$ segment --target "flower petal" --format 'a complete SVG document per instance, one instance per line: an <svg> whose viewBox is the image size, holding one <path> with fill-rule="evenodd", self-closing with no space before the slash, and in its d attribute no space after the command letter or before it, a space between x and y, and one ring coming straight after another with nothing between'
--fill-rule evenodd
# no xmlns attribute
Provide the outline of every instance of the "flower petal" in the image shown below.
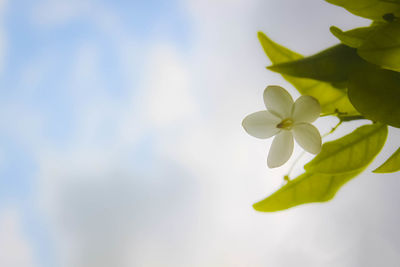
<svg viewBox="0 0 400 267"><path fill-rule="evenodd" d="M282 119L288 118L291 114L291 112L293 104L293 100L289 93L283 88L279 86L268 86L265 90L263 96L265 104L268 110L276 115L277 115Z"/></svg>
<svg viewBox="0 0 400 267"><path fill-rule="evenodd" d="M321 108L319 103L318 100L311 96L300 96L295 102L293 106L292 113L292 119L296 122L313 122L320 116Z"/></svg>
<svg viewBox="0 0 400 267"><path fill-rule="evenodd" d="M278 167L282 165L287 162L291 155L292 155L294 144L292 133L289 131L283 130L275 137L273 141L268 155L267 162L268 167L273 168Z"/></svg>
<svg viewBox="0 0 400 267"><path fill-rule="evenodd" d="M269 112L265 110L263 111L256 112L249 115L243 120L242 125L246 132L254 137L263 139L268 138L276 134L280 131L276 126L281 120L281 119Z"/></svg>
<svg viewBox="0 0 400 267"><path fill-rule="evenodd" d="M322 142L320 134L317 128L314 126L308 123L302 123L298 124L295 124L292 129L294 137L297 143L305 150L310 153L314 154L318 154L321 150L321 144Z"/></svg>

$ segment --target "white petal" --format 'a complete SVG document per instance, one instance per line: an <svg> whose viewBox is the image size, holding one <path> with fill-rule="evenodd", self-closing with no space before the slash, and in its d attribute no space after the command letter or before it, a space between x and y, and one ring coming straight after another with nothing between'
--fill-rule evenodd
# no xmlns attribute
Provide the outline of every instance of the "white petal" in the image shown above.
<svg viewBox="0 0 400 267"><path fill-rule="evenodd" d="M272 143L268 156L267 163L268 167L273 168L278 167L286 163L292 154L294 145L292 133L289 131L283 130L275 137Z"/></svg>
<svg viewBox="0 0 400 267"><path fill-rule="evenodd" d="M284 119L290 117L293 104L293 100L289 93L283 88L279 86L268 86L265 90L263 95L265 104L268 110L277 115L282 119Z"/></svg>
<svg viewBox="0 0 400 267"><path fill-rule="evenodd" d="M292 113L292 119L296 122L313 122L320 116L321 108L319 103L318 100L311 96L300 96L295 102L293 106Z"/></svg>
<svg viewBox="0 0 400 267"><path fill-rule="evenodd" d="M321 143L322 143L320 134L317 128L312 125L308 123L302 123L298 124L293 125L293 134L296 141L303 149L310 153L314 154L318 154L321 150Z"/></svg>
<svg viewBox="0 0 400 267"><path fill-rule="evenodd" d="M281 121L280 118L265 110L266 111L261 111L253 113L249 115L243 120L242 125L247 133L257 138L265 139L270 137L276 134L281 130L275 126Z"/></svg>

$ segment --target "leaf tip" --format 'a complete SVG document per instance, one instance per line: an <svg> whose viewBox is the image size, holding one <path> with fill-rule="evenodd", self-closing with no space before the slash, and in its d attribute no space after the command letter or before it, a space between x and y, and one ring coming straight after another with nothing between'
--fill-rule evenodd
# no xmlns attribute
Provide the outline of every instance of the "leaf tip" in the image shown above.
<svg viewBox="0 0 400 267"><path fill-rule="evenodd" d="M265 46L263 45L265 42L269 42L271 41L267 36L266 34L261 31L258 31L257 34L258 39L262 46Z"/></svg>
<svg viewBox="0 0 400 267"><path fill-rule="evenodd" d="M273 65L267 66L266 68L271 71L281 73L281 74L286 72L283 71L285 70L281 68L280 64L275 64Z"/></svg>
<svg viewBox="0 0 400 267"><path fill-rule="evenodd" d="M342 39L340 38L343 33L343 31L337 27L335 26L331 26L329 29L332 35L333 35L340 40Z"/></svg>
<svg viewBox="0 0 400 267"><path fill-rule="evenodd" d="M383 166L381 166L372 171L372 173L381 174L385 174L392 173L396 172L400 170L400 168L386 168Z"/></svg>
<svg viewBox="0 0 400 267"><path fill-rule="evenodd" d="M389 170L388 168L388 170L381 168L381 166L372 171L372 173L380 174L384 174L396 172L396 170Z"/></svg>
<svg viewBox="0 0 400 267"><path fill-rule="evenodd" d="M374 173L383 173L381 172L380 172L379 168L380 169L379 167L377 168L371 172Z"/></svg>
<svg viewBox="0 0 400 267"><path fill-rule="evenodd" d="M330 31L334 36L336 33L342 33L343 31L337 27L332 25L332 27L331 25L329 29Z"/></svg>
<svg viewBox="0 0 400 267"><path fill-rule="evenodd" d="M257 202L258 203L254 203L252 206L255 211L262 212L263 210L259 207L259 203Z"/></svg>
<svg viewBox="0 0 400 267"><path fill-rule="evenodd" d="M259 212L268 212L275 211L270 208L267 207L265 203L265 198L264 200L257 202L252 205L253 209Z"/></svg>

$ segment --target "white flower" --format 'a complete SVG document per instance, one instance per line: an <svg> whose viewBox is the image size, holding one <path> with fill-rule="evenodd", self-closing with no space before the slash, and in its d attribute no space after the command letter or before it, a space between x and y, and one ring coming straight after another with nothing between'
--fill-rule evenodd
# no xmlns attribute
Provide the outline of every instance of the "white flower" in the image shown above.
<svg viewBox="0 0 400 267"><path fill-rule="evenodd" d="M289 93L283 88L279 86L268 86L265 90L263 96L267 110L260 111L249 115L243 120L242 124L247 133L257 138L266 139L275 136L268 155L267 163L268 167L273 168L278 167L286 163L292 154L294 145L293 136L297 143L305 150L313 154L318 154L321 149L321 137L317 128L310 124L320 116L321 109L318 100L310 96L301 96L294 102Z"/></svg>

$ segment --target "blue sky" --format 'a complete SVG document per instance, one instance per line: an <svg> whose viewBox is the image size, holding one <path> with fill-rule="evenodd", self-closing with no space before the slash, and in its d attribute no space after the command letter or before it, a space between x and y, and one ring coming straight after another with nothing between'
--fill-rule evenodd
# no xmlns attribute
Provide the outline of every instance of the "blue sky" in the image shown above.
<svg viewBox="0 0 400 267"><path fill-rule="evenodd" d="M117 40L111 38L90 16L86 16L89 8L109 10L118 17L118 23L133 35L137 36L141 42L134 56L136 60L143 63L141 52L147 45L154 41L154 35L158 33L156 27L162 22L162 37L172 40L183 50L187 49L189 28L188 23L184 23L184 14L171 2L157 1L129 2L100 2L83 4L83 10L79 10L81 4L77 3L76 14L71 14L71 18L57 22L57 14L50 14L49 22L36 21L43 18L41 13L52 12L55 8L59 13L69 6L56 1L10 1L5 3L3 21L6 34L6 52L2 74L2 102L14 106L17 110L19 105L38 113L43 123L41 134L52 146L63 148L69 145L75 129L75 117L80 115L74 112L75 99L70 95L71 77L75 62L75 55L84 41L90 43L97 53L98 75L104 89L103 93L116 102L122 101L127 94L127 87L116 51L118 47ZM0 205L5 208L9 204L22 212L23 230L32 245L35 262L40 266L56 266L56 262L51 235L47 230L48 222L43 218L35 200L38 184L36 175L39 170L39 163L35 152L26 147L24 141L12 132L2 131L1 140L2 156L0 187ZM138 160L151 160L151 139L143 138L141 145L142 153ZM83 83L81 95L87 101L96 96L96 88L91 82ZM5 114L5 122L17 127L24 123L23 114L13 113ZM137 68L131 71L133 78L139 82L141 75L140 64L132 65ZM56 20L55 26L51 20Z"/></svg>
<svg viewBox="0 0 400 267"><path fill-rule="evenodd" d="M347 29L370 23L322 1L308 1L304 3L295 0L273 1L220 0L216 1L185 0L179 1L26 1L2 0L0 6L0 82L0 149L0 266L85 266L283 266L375 266L385 260L388 266L395 266L400 259L396 251L400 246L399 217L395 212L399 198L394 190L399 184L394 174L381 177L364 174L342 189L334 201L324 204L309 205L274 214L256 213L251 204L277 189L293 161L278 169L269 170L265 163L269 141L261 142L248 136L241 127L241 120L248 114L263 108L261 93L267 84L279 84L286 87L297 98L297 92L279 76L265 70L266 60L256 38L257 31L263 30L275 40L307 55L338 42L328 31L330 24ZM316 123L322 133L328 131L336 121L327 118ZM340 136L356 127L357 123L345 125L334 137ZM389 144L399 145L398 132L392 129ZM381 161L394 150L388 145L377 160Z"/></svg>

